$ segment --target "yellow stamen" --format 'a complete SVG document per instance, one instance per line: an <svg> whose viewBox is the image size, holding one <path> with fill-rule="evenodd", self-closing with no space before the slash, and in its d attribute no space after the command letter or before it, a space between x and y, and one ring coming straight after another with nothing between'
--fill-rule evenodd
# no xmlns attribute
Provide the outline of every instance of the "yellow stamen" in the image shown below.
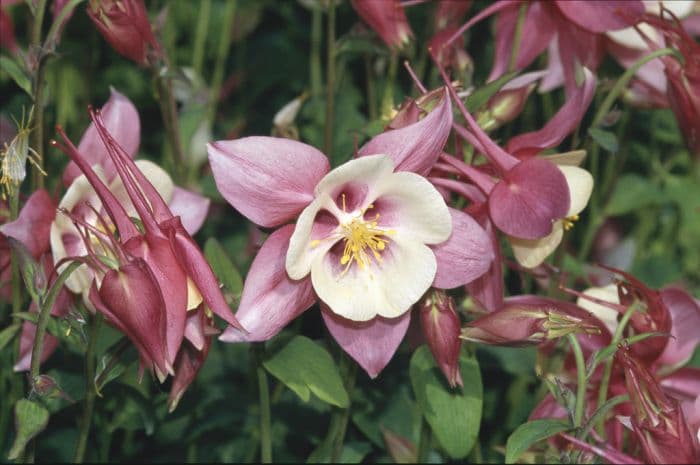
<svg viewBox="0 0 700 465"><path fill-rule="evenodd" d="M575 222L579 220L579 215L573 215L562 220L563 222L563 227L565 231L569 231L570 230L574 227L575 223Z"/></svg>
<svg viewBox="0 0 700 465"><path fill-rule="evenodd" d="M353 262L357 263L358 267L363 270L370 265L373 260L378 263L382 262L381 252L386 249L386 245L389 241L388 235L396 234L394 230L385 230L378 227L377 219L381 216L377 213L372 221L365 221L363 217L364 213L369 209L374 208L371 204L362 210L360 214L349 222L342 225L342 234L344 235L345 245L340 261L341 265L345 265L345 269L343 273L347 272Z"/></svg>

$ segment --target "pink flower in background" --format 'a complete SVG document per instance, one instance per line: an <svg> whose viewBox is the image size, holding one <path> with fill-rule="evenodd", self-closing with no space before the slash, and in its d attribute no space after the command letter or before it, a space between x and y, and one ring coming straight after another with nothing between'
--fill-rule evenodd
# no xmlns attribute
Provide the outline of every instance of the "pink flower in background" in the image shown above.
<svg viewBox="0 0 700 465"><path fill-rule="evenodd" d="M237 140L213 142L208 145L211 166L220 192L239 211L263 227L278 227L262 246L248 273L237 316L248 333L230 327L220 338L228 342L268 340L288 323L320 299L324 321L337 342L374 378L388 363L407 330L411 306L431 287L448 288L462 285L485 273L493 257L488 238L480 226L465 213L448 208L435 188L419 174L427 173L441 152L450 130L451 114L449 100L445 95L438 106L422 120L378 135L360 149L356 158L330 171L327 157L314 148L296 141L264 137L250 137ZM296 224L284 224L296 218Z"/></svg>

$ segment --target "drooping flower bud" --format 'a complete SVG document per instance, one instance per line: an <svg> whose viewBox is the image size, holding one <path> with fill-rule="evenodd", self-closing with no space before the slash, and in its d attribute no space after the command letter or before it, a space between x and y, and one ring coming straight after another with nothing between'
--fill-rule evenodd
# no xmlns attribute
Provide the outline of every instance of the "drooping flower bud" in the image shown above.
<svg viewBox="0 0 700 465"><path fill-rule="evenodd" d="M149 47L153 47L154 51L159 51L159 46L153 34L143 0L91 0L87 12L103 36L118 53L140 64L146 64Z"/></svg>
<svg viewBox="0 0 700 465"><path fill-rule="evenodd" d="M522 346L538 344L570 334L600 334L604 331L602 323L598 321L588 312L570 303L542 297L526 296L520 296L515 299L509 299L504 306L496 311L470 322L461 332L461 338L482 343L507 346Z"/></svg>
<svg viewBox="0 0 700 465"><path fill-rule="evenodd" d="M413 34L406 17L404 9L399 0L384 0L380 1L372 0L351 0L351 4L355 10L362 18L382 39L388 47L398 49L407 44L410 40Z"/></svg>
<svg viewBox="0 0 700 465"><path fill-rule="evenodd" d="M691 432L684 414L677 400L668 397L662 390L658 382L643 364L631 354L628 348L622 347L615 355L615 360L623 366L627 387L634 410L631 420L633 429L645 455L648 463L700 463L700 448L697 437Z"/></svg>
<svg viewBox="0 0 700 465"><path fill-rule="evenodd" d="M446 377L451 387L463 385L459 369L459 354L461 345L460 336L460 320L455 311L453 299L442 290L433 290L426 295L421 302L419 309L422 328L426 339L434 358Z"/></svg>

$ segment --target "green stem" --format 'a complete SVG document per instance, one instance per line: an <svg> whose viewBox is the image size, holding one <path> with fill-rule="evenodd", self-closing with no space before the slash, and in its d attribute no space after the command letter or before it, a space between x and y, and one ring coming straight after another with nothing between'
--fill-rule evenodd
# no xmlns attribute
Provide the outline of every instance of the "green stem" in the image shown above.
<svg viewBox="0 0 700 465"><path fill-rule="evenodd" d="M311 94L312 98L317 98L321 96L322 88L321 47L322 49L322 30L323 16L321 6L315 5L313 9L312 16L311 43L310 68L310 78Z"/></svg>
<svg viewBox="0 0 700 465"><path fill-rule="evenodd" d="M396 53L392 53L389 64L388 72L380 108L380 118L390 118L394 103L394 85L396 80L398 64L398 56Z"/></svg>
<svg viewBox="0 0 700 465"><path fill-rule="evenodd" d="M580 345L574 334L571 333L567 335L569 343L574 353L577 371L577 388L574 418L574 426L577 428L581 426L583 421L586 386L586 368L583 353Z"/></svg>
<svg viewBox="0 0 700 465"><path fill-rule="evenodd" d="M260 425L260 457L261 463L272 463L271 428L270 395L266 371L262 364L264 349L264 345L262 343L253 345L256 362L256 371L259 391Z"/></svg>
<svg viewBox="0 0 700 465"><path fill-rule="evenodd" d="M154 67L155 76L158 94L158 101L162 117L170 147L171 159L170 161L176 183L181 183L185 159L180 136L177 110L172 87L172 79L169 75L169 65L166 65L163 73Z"/></svg>
<svg viewBox="0 0 700 465"><path fill-rule="evenodd" d="M350 403L347 408L341 410L338 421L338 427L333 446L331 462L336 463L340 460L351 412ZM349 397L351 397L355 385L357 369L357 365L353 362L343 353L341 360L341 373L344 378L344 384Z"/></svg>
<svg viewBox="0 0 700 465"><path fill-rule="evenodd" d="M211 5L211 0L202 0L199 4L199 9L198 20L195 33L195 39L193 49L192 65L196 75L201 76L203 65L207 33L209 28Z"/></svg>
<svg viewBox="0 0 700 465"><path fill-rule="evenodd" d="M225 65L229 54L231 42L231 33L234 23L237 5L237 0L229 0L226 4L223 23L217 51L215 66L210 88L210 93L208 117L208 121L213 122L215 118L224 77Z"/></svg>
<svg viewBox="0 0 700 465"><path fill-rule="evenodd" d="M431 437L431 431L430 427L424 417L421 417L420 433L417 453L416 456L416 463L427 463L428 456L430 451Z"/></svg>
<svg viewBox="0 0 700 465"><path fill-rule="evenodd" d="M87 350L85 355L86 379L86 390L85 401L82 419L80 425L80 432L73 459L73 463L82 463L84 459L86 448L92 420L96 395L95 384L96 356L95 350L103 317L101 313L97 313L91 320L91 324Z"/></svg>
<svg viewBox="0 0 700 465"><path fill-rule="evenodd" d="M78 261L73 261L61 272L48 293L41 306L39 314L33 346L30 368L30 373L31 387L33 392L35 381L40 373L40 363L44 340L45 335L50 316L51 310L58 295L66 280L74 270L78 268L82 263Z"/></svg>
<svg viewBox="0 0 700 465"><path fill-rule="evenodd" d="M70 0L61 10L58 16L54 20L50 27L44 43L47 50L53 50L56 45L56 41L60 27L77 6L85 0Z"/></svg>
<svg viewBox="0 0 700 465"><path fill-rule="evenodd" d="M590 127L596 128L609 112L614 102L627 85L630 80L634 77L639 68L648 62L659 57L669 55L673 55L682 63L683 59L677 50L670 48L664 48L655 51L637 61L625 71L610 91L596 113Z"/></svg>
<svg viewBox="0 0 700 465"><path fill-rule="evenodd" d="M44 169L43 130L44 122L43 93L45 73L44 68L45 56L45 52L42 45L42 37L43 21L47 4L47 0L39 0L37 6L34 12L31 34L31 45L35 54L36 64L36 68L32 85L32 98L34 106L34 117L32 123L32 148L37 152L36 163L32 164L31 173L31 181L33 190L41 189L44 185L43 173Z"/></svg>
<svg viewBox="0 0 700 465"><path fill-rule="evenodd" d="M21 296L22 282L22 278L20 274L19 263L19 258L16 251L12 250L11 253L11 268L12 302L12 313L17 313L21 311L22 295ZM10 215L9 217L10 221L14 221L18 217L19 205L19 188L13 189L10 195Z"/></svg>
<svg viewBox="0 0 700 465"><path fill-rule="evenodd" d="M329 0L328 4L327 19L327 52L326 97L326 120L324 134L324 152L332 159L334 120L335 75L335 40L335 0Z"/></svg>
<svg viewBox="0 0 700 465"><path fill-rule="evenodd" d="M612 368L614 361L614 357L610 356L606 361L598 392L597 404L598 408L604 404L607 398L609 384L612 372ZM611 341L611 345L619 343L622 338L625 329L629 321L638 308L638 304L634 302L623 315L618 324L612 339ZM604 418L601 418L599 422L596 426L596 430L601 437L605 438Z"/></svg>
<svg viewBox="0 0 700 465"><path fill-rule="evenodd" d="M371 62L371 59L369 55L364 56L365 73L367 92L367 100L368 112L370 121L376 121L377 117L377 111L376 92L374 79Z"/></svg>
<svg viewBox="0 0 700 465"><path fill-rule="evenodd" d="M516 69L518 53L519 51L522 35L522 31L525 18L528 6L528 3L525 2L520 5L518 15L514 36L511 53L508 69L508 72L512 72Z"/></svg>

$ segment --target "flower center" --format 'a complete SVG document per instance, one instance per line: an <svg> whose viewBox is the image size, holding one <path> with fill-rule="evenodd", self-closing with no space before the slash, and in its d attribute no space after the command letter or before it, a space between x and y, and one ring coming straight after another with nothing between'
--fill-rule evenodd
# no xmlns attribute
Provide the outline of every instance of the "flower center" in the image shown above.
<svg viewBox="0 0 700 465"><path fill-rule="evenodd" d="M376 219L380 216L378 213L373 221L366 222L360 217L354 218L348 223L342 225L345 243L343 253L340 259L340 264L346 265L345 272L350 267L353 261L357 263L359 268L363 269L373 261L381 262L381 256L380 252L384 250L389 240L387 236L395 231L386 231L378 228Z"/></svg>

